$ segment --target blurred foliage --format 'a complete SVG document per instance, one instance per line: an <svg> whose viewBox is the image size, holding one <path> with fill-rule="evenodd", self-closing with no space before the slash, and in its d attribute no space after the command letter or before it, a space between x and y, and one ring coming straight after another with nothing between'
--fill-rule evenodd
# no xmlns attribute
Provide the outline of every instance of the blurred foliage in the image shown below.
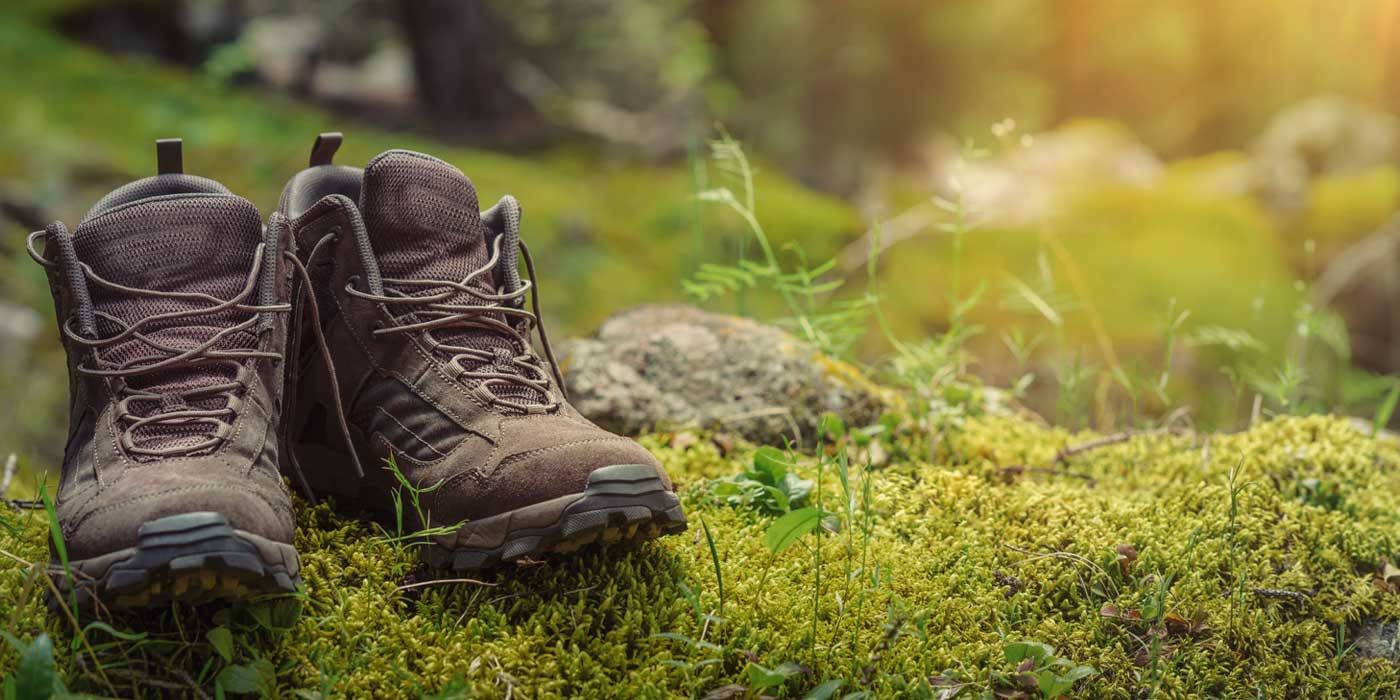
<svg viewBox="0 0 1400 700"><path fill-rule="evenodd" d="M525 158L445 146L407 134L360 128L286 100L222 87L143 59L108 56L72 43L44 28L0 14L0 143L0 182L11 196L37 206L45 216L75 225L88 206L113 187L154 172L154 138L182 136L187 171L212 176L270 212L285 180L303 166L315 133L341 127L349 133L337 162L355 164L393 146L436 153L469 173L486 203L511 192L525 204L524 233L547 271L540 296L556 333L583 333L614 311L644 301L680 298L678 280L702 259L730 253L722 233L739 225L719 215L706 217L707 236L697 235L691 174L682 169L608 161L585 149L562 149ZM0 404L0 452L18 448L22 457L52 464L61 456L66 381L45 277L23 252L24 229L9 225L0 248L2 299L38 310L42 327L33 341L6 354L0 375L0 395L26 398ZM854 213L842 203L799 189L769 169L757 175L774 233L784 239L800 238L828 254L857 223Z"/></svg>
<svg viewBox="0 0 1400 700"><path fill-rule="evenodd" d="M1069 117L1092 116L1125 121L1153 148L1169 155L1199 153L1248 143L1278 109L1318 93L1342 94L1392 111L1400 107L1395 68L1400 62L1400 5L1390 0L1359 0L1341 5L1325 0L1242 0L1226 3L1204 0L1141 4L1102 0L977 0L844 2L688 0L565 3L534 1L497 4L523 46L535 48L540 66L583 96L640 109L654 103L675 103L683 90L762 153L777 157L813 182L847 192L854 188L873 157L898 160L916 156L931 133L980 134L985 126L1010 114L1029 130L1043 130Z"/></svg>
<svg viewBox="0 0 1400 700"><path fill-rule="evenodd" d="M829 190L857 191L863 209L894 214L929 203L951 158L928 144L940 129L991 144L1006 136L1001 117L1014 114L1017 134L1032 134L1084 114L1112 118L1055 132L1099 131L1114 149L1142 149L1162 172L1140 183L1104 178L1091 151L1076 170L1056 171L1057 207L1029 223L997 215L956 244L937 217L883 255L878 268L883 310L897 336L915 340L947 331L960 304L982 285L962 328L978 372L993 382L1018 382L1028 368L1058 374L1061 388L1081 372L1107 377L1156 372L1172 317L1185 313L1181 334L1248 339L1222 357L1218 345L1182 345L1169 358L1175 397L1234 421L1246 368L1255 374L1252 389L1292 398L1308 383L1326 395L1373 395L1368 377L1348 385L1344 337L1328 375L1298 366L1300 331L1333 327L1305 303L1307 282L1331 257L1387 220L1400 202L1400 169L1393 165L1316 176L1296 217L1272 215L1242 185L1252 161L1239 150L1160 162L1137 139L1168 155L1244 146L1281 105L1325 89L1383 107L1398 104L1386 71L1397 62L1390 32L1400 2L1364 0L1338 10L1315 0L1295 0L1284 13L1258 0L1219 5L1196 1L1144 7L1100 1L983 0L839 2L688 0L558 3L541 0L492 4L515 60L556 84L552 99L596 101L669 127L681 148L652 165L602 143L569 139L523 156L443 145L412 134L362 127L273 94L229 87L250 58L233 45L216 48L196 75L145 59L102 54L55 33L52 18L90 2L19 0L0 11L0 194L73 224L88 205L114 186L153 171L152 139L182 135L190 171L214 176L266 209L303 161L313 134L333 127L349 132L338 162L356 164L391 146L437 153L470 174L487 202L509 191L525 203L525 233L543 266L542 301L557 333L583 333L626 305L681 298L681 283L706 262L728 262L758 253L740 216L696 202L692 194L724 183L724 173L705 163L699 147L708 117L732 125L756 158L755 213L784 263L819 266L868 229L853 206L795 185L772 164ZM24 256L17 226L0 243L3 299L39 312L40 333L4 347L0 393L27 398L0 406L0 452L18 445L25 462L53 463L61 452L63 373L44 276ZM361 39L392 33L394 3L367 0L336 6L295 2L290 10L337 16L326 31L352 31L355 17L374 17ZM740 293L720 308L769 318L780 306ZM1026 396L1037 409L1056 405L1041 381ZM873 335L856 353L878 358L889 341ZM1027 291L1051 306L1057 323L1027 301ZM842 265L848 282L860 283L865 272Z"/></svg>

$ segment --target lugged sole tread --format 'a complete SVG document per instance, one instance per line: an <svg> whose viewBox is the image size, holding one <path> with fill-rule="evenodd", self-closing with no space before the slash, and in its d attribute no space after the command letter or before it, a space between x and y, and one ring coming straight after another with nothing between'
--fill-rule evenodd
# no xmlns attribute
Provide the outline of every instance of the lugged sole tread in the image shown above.
<svg viewBox="0 0 1400 700"><path fill-rule="evenodd" d="M423 548L423 558L430 566L461 571L479 570L553 554L570 554L590 546L608 546L638 542L685 531L687 523L683 510L676 495L664 486L654 469L645 465L617 465L592 472L582 496L568 503L553 524L507 532L502 543L493 547L447 547L437 544ZM509 520L510 513L492 516Z"/></svg>
<svg viewBox="0 0 1400 700"><path fill-rule="evenodd" d="M138 545L113 554L126 555L112 562L110 556L70 562L74 587L59 566L52 575L64 596L75 591L80 608L87 608L96 599L108 607L122 609L164 605L176 601L192 605L216 601L240 601L266 594L295 592L299 579L299 562L290 545L272 543L274 553L281 551L281 561L269 560L252 536L233 529L222 514L205 512L170 516L143 524L138 533Z"/></svg>

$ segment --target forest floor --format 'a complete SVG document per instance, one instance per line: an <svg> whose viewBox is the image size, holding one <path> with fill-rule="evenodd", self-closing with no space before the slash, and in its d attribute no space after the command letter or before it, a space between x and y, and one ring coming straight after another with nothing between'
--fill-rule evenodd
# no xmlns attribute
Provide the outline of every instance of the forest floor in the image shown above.
<svg viewBox="0 0 1400 700"><path fill-rule="evenodd" d="M1371 639L1377 626L1400 619L1400 447L1338 418L1277 418L1235 435L1203 435L1188 430L1107 436L1072 434L1019 417L982 417L945 427L933 443L898 425L829 437L815 454L783 454L708 434L672 433L644 437L675 477L690 519L690 531L628 549L585 552L571 558L509 567L472 581L429 583L451 573L430 571L379 522L323 506L300 508L296 544L304 560L304 593L234 608L172 609L78 623L44 604L48 527L44 510L7 511L0 529L0 622L12 639L0 654L0 677L50 667L68 688L112 697L248 692L294 697L804 697L1054 697L1069 690L1077 697L1394 697L1400 689L1400 665ZM804 515L824 514L822 528L803 524ZM36 639L52 639L52 664Z"/></svg>

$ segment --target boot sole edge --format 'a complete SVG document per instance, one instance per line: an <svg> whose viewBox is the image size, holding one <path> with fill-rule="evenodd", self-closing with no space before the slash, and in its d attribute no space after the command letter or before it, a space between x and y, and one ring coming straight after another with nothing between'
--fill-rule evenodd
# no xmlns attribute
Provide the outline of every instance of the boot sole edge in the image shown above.
<svg viewBox="0 0 1400 700"><path fill-rule="evenodd" d="M422 559L431 566L461 571L475 571L552 554L569 554L591 545L610 545L642 541L685 531L688 525L678 498L662 481L654 467L639 465L611 465L592 472L583 491L464 524L445 544L441 539L422 549Z"/></svg>
<svg viewBox="0 0 1400 700"><path fill-rule="evenodd" d="M69 563L72 581L58 562L52 562L50 575L64 597L75 592L80 609L99 603L113 609L141 608L177 602L195 604L216 601L242 601L268 594L295 592L300 581L300 560L293 546L233 528L225 516L215 512L192 512L147 521L138 530L138 545Z"/></svg>

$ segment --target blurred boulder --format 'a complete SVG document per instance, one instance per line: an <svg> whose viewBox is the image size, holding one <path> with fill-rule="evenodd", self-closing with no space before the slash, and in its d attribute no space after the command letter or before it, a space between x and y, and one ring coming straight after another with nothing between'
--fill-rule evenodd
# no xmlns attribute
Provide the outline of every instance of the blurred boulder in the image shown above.
<svg viewBox="0 0 1400 700"><path fill-rule="evenodd" d="M1164 170L1161 160L1126 129L1112 123L1092 121L1075 122L1055 130L1033 135L1015 135L1015 124L1008 121L994 126L994 133L1008 144L1007 149L991 159L968 160L956 151L950 152L938 168L945 183L940 187L950 199L963 190L968 209L982 220L997 224L1020 225L1038 221L1057 212L1068 194L1086 185L1121 184L1146 186L1155 183Z"/></svg>
<svg viewBox="0 0 1400 700"><path fill-rule="evenodd" d="M853 426L874 423L888 401L889 392L864 378L854 367L825 356L781 329L742 318L712 313L681 305L648 305L626 311L605 321L594 337L569 342L562 353L571 403L588 418L609 429L624 434L686 426L721 429L760 443L781 445L788 440L809 445L814 440L822 414L833 411Z"/></svg>
<svg viewBox="0 0 1400 700"><path fill-rule="evenodd" d="M1357 365L1373 372L1390 373L1400 371L1400 217L1381 230L1343 250L1324 269L1315 287L1319 302L1337 311L1346 322L1353 358Z"/></svg>
<svg viewBox="0 0 1400 700"><path fill-rule="evenodd" d="M1273 118L1253 148L1252 163L1252 187L1256 195L1269 207L1280 214L1293 215L1304 207L1309 184L1319 175L1356 173L1381 165L1400 161L1400 119L1349 100L1335 97L1317 97L1282 111Z"/></svg>

